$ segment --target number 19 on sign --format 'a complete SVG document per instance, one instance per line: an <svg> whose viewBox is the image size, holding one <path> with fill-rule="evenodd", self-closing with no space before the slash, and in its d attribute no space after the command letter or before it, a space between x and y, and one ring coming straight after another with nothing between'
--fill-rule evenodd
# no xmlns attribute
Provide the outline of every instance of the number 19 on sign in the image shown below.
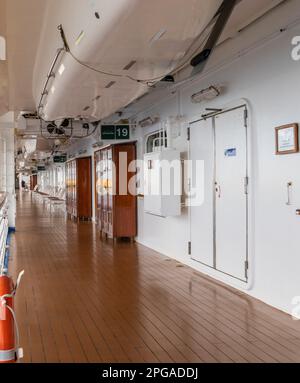
<svg viewBox="0 0 300 383"><path fill-rule="evenodd" d="M101 139L104 140L129 140L130 138L130 126L128 125L103 125L101 128Z"/></svg>

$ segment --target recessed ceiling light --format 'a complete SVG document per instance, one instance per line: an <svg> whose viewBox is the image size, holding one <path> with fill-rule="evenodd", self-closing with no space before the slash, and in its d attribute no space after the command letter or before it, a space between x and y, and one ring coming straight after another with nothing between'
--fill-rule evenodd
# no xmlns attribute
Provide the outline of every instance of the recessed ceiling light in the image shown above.
<svg viewBox="0 0 300 383"><path fill-rule="evenodd" d="M79 45L84 37L85 36L85 32L83 31L82 30L75 42L76 45Z"/></svg>
<svg viewBox="0 0 300 383"><path fill-rule="evenodd" d="M162 38L165 34L167 31L168 30L164 28L162 29L155 34L150 40L150 42L149 40L150 45L155 42Z"/></svg>
<svg viewBox="0 0 300 383"><path fill-rule="evenodd" d="M64 64L61 64L61 65L58 71L61 76L65 70L65 68Z"/></svg>
<svg viewBox="0 0 300 383"><path fill-rule="evenodd" d="M4 37L2 36L0 36L0 61L5 61L6 59L6 41Z"/></svg>

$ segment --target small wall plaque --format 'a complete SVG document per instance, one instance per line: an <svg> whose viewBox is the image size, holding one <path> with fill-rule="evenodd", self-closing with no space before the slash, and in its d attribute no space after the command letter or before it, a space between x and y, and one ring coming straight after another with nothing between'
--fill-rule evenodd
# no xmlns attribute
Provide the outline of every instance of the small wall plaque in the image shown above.
<svg viewBox="0 0 300 383"><path fill-rule="evenodd" d="M276 128L276 154L279 155L297 153L299 152L299 141L298 124L294 123L295 124L291 124L282 126Z"/></svg>

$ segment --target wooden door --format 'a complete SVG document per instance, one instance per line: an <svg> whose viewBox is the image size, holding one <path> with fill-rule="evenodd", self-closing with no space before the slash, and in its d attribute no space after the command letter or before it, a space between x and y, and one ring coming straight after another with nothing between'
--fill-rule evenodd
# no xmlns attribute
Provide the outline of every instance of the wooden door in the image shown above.
<svg viewBox="0 0 300 383"><path fill-rule="evenodd" d="M72 163L68 162L66 164L66 206L67 212L68 214L72 214L72 203L71 186L71 174L70 170L71 168L71 164Z"/></svg>
<svg viewBox="0 0 300 383"><path fill-rule="evenodd" d="M37 175L31 175L30 180L30 190L33 191L37 185Z"/></svg>
<svg viewBox="0 0 300 383"><path fill-rule="evenodd" d="M109 237L113 237L113 229L114 225L113 218L113 211L114 209L113 202L114 184L115 180L114 171L113 154L113 150L111 146L110 148L107 149L107 187L106 191L107 197L107 217L106 215L107 223L106 221L107 229L107 233Z"/></svg>
<svg viewBox="0 0 300 383"><path fill-rule="evenodd" d="M129 190L129 182L136 173L128 170L128 168L131 163L136 160L136 143L127 143L123 144L115 145L113 149L113 157L116 168L116 192L114 196L114 207L113 220L114 224L113 237L135 237L137 233L137 222L136 213L137 207L136 190L135 186ZM136 183L131 182L131 186ZM127 177L124 177L125 173ZM122 181L120 178L122 175Z"/></svg>
<svg viewBox="0 0 300 383"><path fill-rule="evenodd" d="M95 208L96 222L99 230L101 231L102 229L101 211L102 203L102 192L101 181L102 177L101 176L102 170L101 151L97 151L94 155L94 159L95 179Z"/></svg>
<svg viewBox="0 0 300 383"><path fill-rule="evenodd" d="M91 173L91 157L86 157L84 158L77 159L76 164L76 190L77 196L76 194L77 204L77 217L81 219L92 219L92 196Z"/></svg>
<svg viewBox="0 0 300 383"><path fill-rule="evenodd" d="M73 216L76 217L78 216L77 205L77 165L76 159L71 162L71 183L72 205L71 207Z"/></svg>
<svg viewBox="0 0 300 383"><path fill-rule="evenodd" d="M108 206L107 181L108 177L107 176L108 169L107 160L107 150L105 149L101 151L102 170L101 177L102 197L101 211L102 231L107 234L108 234L108 210L107 212Z"/></svg>

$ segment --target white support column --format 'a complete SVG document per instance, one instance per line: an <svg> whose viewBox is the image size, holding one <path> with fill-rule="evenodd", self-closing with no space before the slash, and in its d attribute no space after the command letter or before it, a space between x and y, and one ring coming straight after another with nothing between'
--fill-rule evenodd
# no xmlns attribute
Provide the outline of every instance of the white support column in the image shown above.
<svg viewBox="0 0 300 383"><path fill-rule="evenodd" d="M9 213L9 228L15 228L16 222L16 205L15 182L15 155L14 151L15 147L14 140L14 117L13 113L8 113L5 115L0 117L0 163L0 190L8 193Z"/></svg>

